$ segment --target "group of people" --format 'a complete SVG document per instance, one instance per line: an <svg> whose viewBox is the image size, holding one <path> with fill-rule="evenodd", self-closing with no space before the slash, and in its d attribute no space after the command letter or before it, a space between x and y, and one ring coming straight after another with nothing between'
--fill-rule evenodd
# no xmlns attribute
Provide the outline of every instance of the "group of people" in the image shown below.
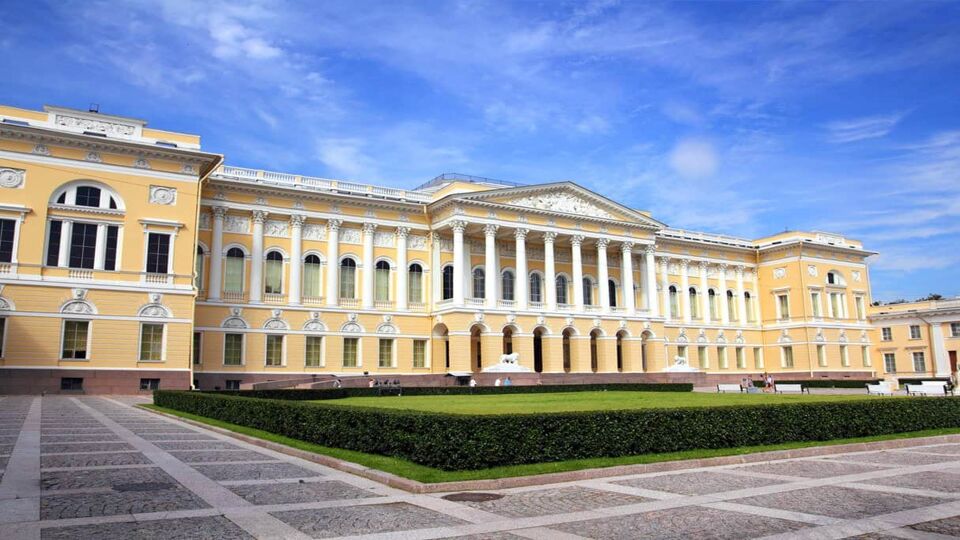
<svg viewBox="0 0 960 540"><path fill-rule="evenodd" d="M513 381L509 376L502 380L498 377L494 382L494 387L507 386L513 386ZM475 378L471 377L468 385L470 388L474 388L478 386L478 384Z"/></svg>
<svg viewBox="0 0 960 540"><path fill-rule="evenodd" d="M741 390L747 393L754 393L760 391L767 393L771 393L776 391L776 385L773 375L765 372L760 380L761 384L759 390L751 373L743 377L740 382Z"/></svg>

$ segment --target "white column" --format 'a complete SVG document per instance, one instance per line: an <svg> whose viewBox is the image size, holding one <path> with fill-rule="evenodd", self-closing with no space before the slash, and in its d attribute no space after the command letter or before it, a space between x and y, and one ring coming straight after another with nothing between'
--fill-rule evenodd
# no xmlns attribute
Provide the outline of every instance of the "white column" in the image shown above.
<svg viewBox="0 0 960 540"><path fill-rule="evenodd" d="M689 278L688 274L689 264L689 259L683 259L680 261L681 279L681 289L679 292L683 308L683 321L687 323L691 322L691 309L689 291Z"/></svg>
<svg viewBox="0 0 960 540"><path fill-rule="evenodd" d="M730 323L729 314L729 306L728 297L726 293L727 287L726 276L728 265L724 264L718 265L718 278L721 310L721 319L723 324L726 325Z"/></svg>
<svg viewBox="0 0 960 540"><path fill-rule="evenodd" d="M408 305L408 274L407 249L407 239L410 231L410 227L398 227L395 234L396 240L397 270L395 292L396 290L395 306L398 311L406 310Z"/></svg>
<svg viewBox="0 0 960 540"><path fill-rule="evenodd" d="M515 230L516 246L515 250L516 274L515 290L516 306L518 310L526 310L528 306L528 291L529 277L527 274L527 264L525 248L525 238L529 231L524 228L519 228Z"/></svg>
<svg viewBox="0 0 960 540"><path fill-rule="evenodd" d="M929 324L930 332L930 339L932 343L934 368L935 368L935 376L940 377L947 377L951 375L947 349L942 328L942 323L938 321L934 321Z"/></svg>
<svg viewBox="0 0 960 540"><path fill-rule="evenodd" d="M442 300L442 280L441 257L441 235L437 232L430 232L431 246L431 287L430 300L434 305Z"/></svg>
<svg viewBox="0 0 960 540"><path fill-rule="evenodd" d="M222 265L223 249L223 231L224 217L228 208L221 206L216 206L212 208L213 214L212 237L210 252L210 262L207 299L213 301L217 301L221 300L223 269Z"/></svg>
<svg viewBox="0 0 960 540"><path fill-rule="evenodd" d="M556 271L555 267L554 248L557 233L554 232L547 232L543 234L544 246L544 266L545 270L544 283L546 303L547 310L556 312L557 306Z"/></svg>
<svg viewBox="0 0 960 540"><path fill-rule="evenodd" d="M572 286L575 311L580 312L584 311L583 277L583 273L581 249L581 245L584 237L579 235L571 236L571 256L573 280Z"/></svg>
<svg viewBox="0 0 960 540"><path fill-rule="evenodd" d="M710 321L712 317L709 307L708 284L708 266L706 262L699 262L700 280L700 301L701 319L705 322Z"/></svg>
<svg viewBox="0 0 960 540"><path fill-rule="evenodd" d="M97 226L95 252L94 257L94 269L99 270L103 270L104 266L106 239L106 224L98 224ZM145 245L149 238L149 233L145 233Z"/></svg>
<svg viewBox="0 0 960 540"><path fill-rule="evenodd" d="M677 313L672 313L669 290L669 258L665 257L661 257L659 260L660 264L661 280L661 286L663 309L665 320L669 321L672 317L676 317Z"/></svg>
<svg viewBox="0 0 960 540"><path fill-rule="evenodd" d="M461 221L455 221L451 224L453 229L454 258L453 265L454 272L453 277L453 304L456 306L464 306L464 285L465 281L464 270L464 262L465 258L464 247L464 233L467 222Z"/></svg>
<svg viewBox="0 0 960 540"><path fill-rule="evenodd" d="M264 264L264 225L268 212L256 209L253 213L253 229L251 271L250 274L250 292L249 299L250 303L260 303L262 300L263 289L262 276Z"/></svg>
<svg viewBox="0 0 960 540"><path fill-rule="evenodd" d="M338 219L328 220L327 229L327 270L326 275L327 279L326 288L326 305L331 306L337 306L339 302L339 230L343 221Z"/></svg>
<svg viewBox="0 0 960 540"><path fill-rule="evenodd" d="M754 314L754 320L757 324L761 323L760 301L758 293L758 277L757 270L752 270L751 275L752 301Z"/></svg>
<svg viewBox="0 0 960 540"><path fill-rule="evenodd" d="M497 279L498 281L496 250L496 236L499 226L494 224L488 224L484 226L485 242L485 267L484 265L485 278L484 287L485 303L488 308L496 308L498 304L497 291Z"/></svg>
<svg viewBox="0 0 960 540"><path fill-rule="evenodd" d="M305 221L305 216L301 215L291 215L290 220L291 236L290 279L288 299L290 304L297 305L301 303L302 270L303 266L302 245L302 227Z"/></svg>
<svg viewBox="0 0 960 540"><path fill-rule="evenodd" d="M363 224L362 231L362 254L363 258L362 265L362 269L361 304L363 308L373 308L374 304L374 237L376 225L368 222Z"/></svg>
<svg viewBox="0 0 960 540"><path fill-rule="evenodd" d="M646 289L645 293L647 302L647 307L650 313L650 316L655 317L659 316L659 311L658 300L656 292L655 259L654 254L655 250L654 246L647 246L644 251L645 255L646 281L645 285Z"/></svg>
<svg viewBox="0 0 960 540"><path fill-rule="evenodd" d="M739 323L742 326L747 324L746 304L745 303L743 274L744 268L738 265L736 268L736 282L737 308Z"/></svg>
<svg viewBox="0 0 960 540"><path fill-rule="evenodd" d="M64 220L63 219L61 227L61 235L58 256L58 267L69 267L69 261L70 247L72 240L72 221Z"/></svg>
<svg viewBox="0 0 960 540"><path fill-rule="evenodd" d="M627 313L631 315L635 314L635 294L633 282L633 272L632 255L633 243L626 242L621 245L622 259L621 266L623 295L624 299L624 307Z"/></svg>
<svg viewBox="0 0 960 540"><path fill-rule="evenodd" d="M596 243L597 251L598 281L598 288L601 310L607 313L610 309L609 287L608 283L609 279L607 263L607 248L610 240L604 238L599 238Z"/></svg>

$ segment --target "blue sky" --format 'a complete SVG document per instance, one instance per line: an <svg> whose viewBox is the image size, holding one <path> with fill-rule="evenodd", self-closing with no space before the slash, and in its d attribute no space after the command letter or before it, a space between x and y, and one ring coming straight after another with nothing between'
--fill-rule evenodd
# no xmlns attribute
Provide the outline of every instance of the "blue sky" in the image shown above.
<svg viewBox="0 0 960 540"><path fill-rule="evenodd" d="M99 1L0 2L5 31L0 37L0 102L31 108L54 104L83 108L97 102L103 112L146 118L153 127L201 133L205 149L225 153L230 164L412 188L442 172L458 172L531 183L569 179L653 215L675 227L754 237L789 229L836 231L858 239L881 254L871 260L874 299L914 298L933 292L960 295L960 8L959 2L760 3L516 2L273 2Z"/></svg>

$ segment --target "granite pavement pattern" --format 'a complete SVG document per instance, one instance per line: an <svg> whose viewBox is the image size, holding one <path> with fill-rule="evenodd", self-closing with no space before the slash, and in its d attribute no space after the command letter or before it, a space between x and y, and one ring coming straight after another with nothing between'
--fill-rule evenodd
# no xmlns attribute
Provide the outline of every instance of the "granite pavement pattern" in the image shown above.
<svg viewBox="0 0 960 540"><path fill-rule="evenodd" d="M134 407L148 397L0 396L0 539L169 539L334 538L511 540L517 538L549 540L664 538L960 538L960 444L918 442L907 448L655 473L590 478L563 483L471 493L411 494L317 464L269 450Z"/></svg>

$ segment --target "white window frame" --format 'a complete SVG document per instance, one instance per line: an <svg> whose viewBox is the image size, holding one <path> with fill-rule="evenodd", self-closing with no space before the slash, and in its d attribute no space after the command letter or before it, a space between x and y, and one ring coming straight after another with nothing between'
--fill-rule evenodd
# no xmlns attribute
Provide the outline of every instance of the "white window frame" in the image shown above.
<svg viewBox="0 0 960 540"><path fill-rule="evenodd" d="M678 345L677 350L677 355L682 358L687 359L687 345Z"/></svg>
<svg viewBox="0 0 960 540"><path fill-rule="evenodd" d="M301 268L301 295L312 300L317 300L322 299L325 293L324 288L324 283L325 259L321 253L312 250L303 254L303 256L300 262ZM307 285L306 259L311 256L316 256L319 261L317 276L318 281L316 290L319 293L315 295L306 295Z"/></svg>
<svg viewBox="0 0 960 540"><path fill-rule="evenodd" d="M919 373L926 373L926 356L924 351L912 351L911 357L913 364L913 368L914 372ZM917 369L917 362L918 354L922 365L923 369Z"/></svg>
<svg viewBox="0 0 960 540"><path fill-rule="evenodd" d="M896 356L894 352L883 352L883 362L884 372L893 374L897 373L896 366ZM893 370L890 370L889 367L892 362Z"/></svg>
<svg viewBox="0 0 960 540"><path fill-rule="evenodd" d="M0 209L0 219L9 220L14 223L14 229L13 242L11 248L11 260L7 263L0 263L1 264L9 264L14 265L18 264L18 256L19 244L22 222L24 216L23 212L18 215L5 215L3 209ZM47 252L44 245L44 249L42 253L42 258L45 262Z"/></svg>
<svg viewBox="0 0 960 540"><path fill-rule="evenodd" d="M764 365L763 348L761 347L753 347L753 352L755 369L764 369Z"/></svg>
<svg viewBox="0 0 960 540"><path fill-rule="evenodd" d="M251 255L243 245L237 244L231 244L223 248L223 252L221 268L217 270L222 273L221 287L223 294L238 295L243 295L247 293L247 281L250 277L247 262L251 259ZM227 289L228 281L227 269L229 261L236 258L227 255L234 248L238 249L243 255L240 259L241 262L240 291L231 291Z"/></svg>
<svg viewBox="0 0 960 540"><path fill-rule="evenodd" d="M950 324L951 336L952 337L960 337L960 322L951 322Z"/></svg>
<svg viewBox="0 0 960 540"><path fill-rule="evenodd" d="M422 342L424 345L424 366L419 367L414 364L414 356L411 357L411 365L413 369L426 369L431 367L431 352L430 339L425 339L415 338L412 340L411 351L412 356L415 349L414 344L417 342Z"/></svg>
<svg viewBox="0 0 960 540"><path fill-rule="evenodd" d="M270 247L264 251L263 259L260 263L263 269L262 272L263 279L262 280L263 294L278 295L284 295L288 291L287 276L287 265L289 260L285 252L277 247ZM267 266L268 261L267 257L274 252L280 254L280 292L267 292Z"/></svg>
<svg viewBox="0 0 960 540"><path fill-rule="evenodd" d="M166 362L167 342L167 337L168 331L167 324L158 322L141 322L140 325L137 348L138 356L138 363L162 363ZM162 327L161 338L161 345L160 360L144 360L141 355L142 355L143 330L145 325L158 325ZM192 347L192 335L191 337L191 349Z"/></svg>
<svg viewBox="0 0 960 540"><path fill-rule="evenodd" d="M287 347L287 339L285 334L273 333L266 333L264 339L264 367L286 367L287 365L286 357ZM267 355L269 348L268 344L271 337L279 337L281 340L281 356L279 365L269 364L267 362Z"/></svg>
<svg viewBox="0 0 960 540"><path fill-rule="evenodd" d="M892 341L892 327L881 327L881 341Z"/></svg>
<svg viewBox="0 0 960 540"><path fill-rule="evenodd" d="M822 295L821 290L817 289L811 289L810 292L811 302L813 314L813 318L817 319L821 319L823 316Z"/></svg>
<svg viewBox="0 0 960 540"><path fill-rule="evenodd" d="M306 335L304 341L304 368L322 368L326 367L326 344L327 340L325 335ZM311 365L307 363L308 358L307 357L307 341L312 338L320 340L320 352L319 363L316 365Z"/></svg>
<svg viewBox="0 0 960 540"><path fill-rule="evenodd" d="M913 325L909 325L909 339L913 340L917 340L922 339L922 333L920 325L916 325L912 324ZM914 330L916 330L916 335L914 335Z"/></svg>
<svg viewBox="0 0 960 540"><path fill-rule="evenodd" d="M203 357L204 332L194 330L191 336L191 365L195 366L198 365L202 365ZM197 360L193 345L193 338L197 335L201 336L200 337L199 349L200 353L200 363L197 362Z"/></svg>
<svg viewBox="0 0 960 540"><path fill-rule="evenodd" d="M866 320L866 305L864 296L860 295L855 295L855 307L857 315L857 320Z"/></svg>
<svg viewBox="0 0 960 540"><path fill-rule="evenodd" d="M735 347L736 360L737 368L740 369L746 369L746 363L744 347Z"/></svg>
<svg viewBox="0 0 960 540"><path fill-rule="evenodd" d="M701 344L698 348L698 361L700 364L701 369L709 369L710 365L709 360L709 347Z"/></svg>
<svg viewBox="0 0 960 540"><path fill-rule="evenodd" d="M62 361L87 362L91 360L92 356L92 344L93 320L81 318L66 318L61 321L59 349L60 350L59 359ZM64 350L64 345L65 329L67 322L84 322L88 323L86 349L86 354L85 358L66 358L63 356Z"/></svg>
<svg viewBox="0 0 960 540"><path fill-rule="evenodd" d="M360 296L361 294L360 287L363 279L360 274L364 269L361 264L359 257L351 254L347 254L340 257L337 263L337 288L338 300L345 300L349 301L356 300L361 300ZM342 296L343 285L342 286L345 273L342 265L344 261L348 259L354 261L353 276L353 294L352 298Z"/></svg>
<svg viewBox="0 0 960 540"><path fill-rule="evenodd" d="M775 296L775 304L777 320L780 321L786 321L790 320L790 297L789 292L785 291L774 292ZM786 313L783 313L783 308L781 298L785 299Z"/></svg>
<svg viewBox="0 0 960 540"><path fill-rule="evenodd" d="M349 369L361 368L363 367L362 346L363 341L360 337L354 336L343 336L342 339L343 340L341 348L341 367ZM355 366L349 366L345 365L345 344L348 339L356 340L357 344L356 351Z"/></svg>
<svg viewBox="0 0 960 540"><path fill-rule="evenodd" d="M840 345L840 349L841 363L842 367L850 367L849 353L848 346L844 344Z"/></svg>
<svg viewBox="0 0 960 540"><path fill-rule="evenodd" d="M780 347L781 361L781 368L791 368L795 367L795 360L794 353L792 345L783 345ZM788 366L787 358L788 354L787 353L788 349L790 352L790 361Z"/></svg>
<svg viewBox="0 0 960 540"><path fill-rule="evenodd" d="M375 259L371 269L373 273L373 293L375 302L391 302L395 301L395 290L394 279L396 267L392 260L386 257L380 257ZM386 299L381 299L377 298L378 288L378 270L377 265L382 262L385 262L387 266L386 271Z"/></svg>
<svg viewBox="0 0 960 540"><path fill-rule="evenodd" d="M246 350L246 334L241 332L225 332L223 335L223 340L221 361L223 366L227 366L238 367L247 365L245 356ZM226 343L228 335L240 335L240 364L225 364L226 356Z"/></svg>
<svg viewBox="0 0 960 540"><path fill-rule="evenodd" d="M169 275L173 274L175 246L176 234L172 232L158 231L145 227L144 234L143 259L142 270L143 274L164 274ZM164 235L169 237L166 272L162 273L150 272L147 271L149 242L150 235ZM104 260L96 262L102 268L104 264ZM106 244L101 251L105 257ZM105 243L106 237L105 230L104 228L103 239ZM101 236L98 229L98 244Z"/></svg>
<svg viewBox="0 0 960 540"><path fill-rule="evenodd" d="M377 367L380 369L393 369L397 368L397 339L394 338L378 337L378 360ZM385 341L391 342L390 349L391 347L390 356L390 365L386 366L381 364L380 349L381 343Z"/></svg>
<svg viewBox="0 0 960 540"><path fill-rule="evenodd" d="M718 346L717 348L718 364L719 369L729 369L727 350L727 346Z"/></svg>
<svg viewBox="0 0 960 540"><path fill-rule="evenodd" d="M861 346L861 360L864 367L872 367L872 359L870 355L869 348L868 346Z"/></svg>
<svg viewBox="0 0 960 540"><path fill-rule="evenodd" d="M819 367L828 367L828 363L826 351L826 345L822 344L816 344L816 353Z"/></svg>

